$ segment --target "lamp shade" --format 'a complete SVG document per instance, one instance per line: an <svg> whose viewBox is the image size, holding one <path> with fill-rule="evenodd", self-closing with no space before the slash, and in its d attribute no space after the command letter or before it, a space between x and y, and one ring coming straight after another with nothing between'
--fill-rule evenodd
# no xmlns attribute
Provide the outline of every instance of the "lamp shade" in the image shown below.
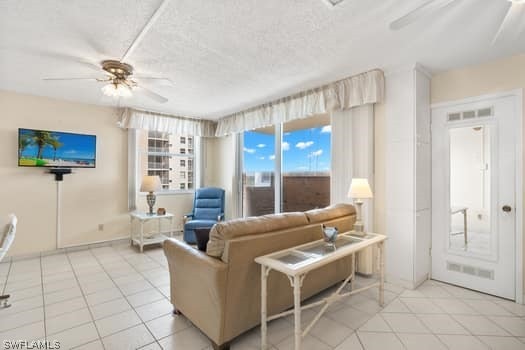
<svg viewBox="0 0 525 350"><path fill-rule="evenodd" d="M367 179L365 178L353 178L348 192L348 197L353 198L357 198L361 199L374 197Z"/></svg>
<svg viewBox="0 0 525 350"><path fill-rule="evenodd" d="M160 177L158 176L144 176L142 180L142 183L140 189L141 192L155 192L160 190L161 188L161 184Z"/></svg>

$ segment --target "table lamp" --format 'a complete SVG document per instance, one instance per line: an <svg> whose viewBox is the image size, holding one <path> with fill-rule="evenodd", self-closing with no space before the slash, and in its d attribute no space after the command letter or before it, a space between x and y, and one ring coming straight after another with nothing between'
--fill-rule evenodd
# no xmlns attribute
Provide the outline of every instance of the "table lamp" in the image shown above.
<svg viewBox="0 0 525 350"><path fill-rule="evenodd" d="M356 206L356 221L354 225L354 230L361 233L364 232L364 225L362 221L362 209L363 199L372 198L373 196L372 192L367 179L365 178L353 178L348 192L348 197L354 199L354 203Z"/></svg>
<svg viewBox="0 0 525 350"><path fill-rule="evenodd" d="M141 192L148 192L148 195L146 197L149 208L149 215L154 215L153 206L155 205L156 199L154 192L161 190L161 182L159 176L143 176L142 183L140 189Z"/></svg>

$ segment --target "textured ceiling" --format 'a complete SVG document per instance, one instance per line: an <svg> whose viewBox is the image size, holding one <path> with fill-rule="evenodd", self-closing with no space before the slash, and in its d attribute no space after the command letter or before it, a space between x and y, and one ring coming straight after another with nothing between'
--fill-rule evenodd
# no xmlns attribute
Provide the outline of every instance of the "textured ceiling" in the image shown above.
<svg viewBox="0 0 525 350"><path fill-rule="evenodd" d="M159 112L208 118L212 119L309 88L377 67L387 69L417 62L435 72L480 62L525 51L525 22L522 15L516 23L511 23L494 46L491 42L505 14L508 0L457 0L453 4L398 31L390 31L388 23L427 0L347 0L332 8L321 0L172 0L128 60L141 75L166 76L174 82L173 87L160 82L146 86L170 99L168 103L160 104L140 96L122 100L121 104ZM160 4L160 0L0 0L0 89L16 91L96 104L115 105L116 101L101 94L101 83L85 81L43 82L43 77L98 77L97 72L85 62L97 63L104 59L120 58Z"/></svg>

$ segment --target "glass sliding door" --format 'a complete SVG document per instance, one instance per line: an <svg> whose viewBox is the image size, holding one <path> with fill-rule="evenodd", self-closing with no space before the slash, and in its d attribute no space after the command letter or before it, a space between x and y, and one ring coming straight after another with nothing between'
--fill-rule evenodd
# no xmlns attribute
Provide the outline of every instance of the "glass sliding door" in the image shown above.
<svg viewBox="0 0 525 350"><path fill-rule="evenodd" d="M322 115L244 132L242 136L242 213L243 217L252 216L257 216L279 212L305 211L310 209L326 207L330 204L331 135L330 119L328 115Z"/></svg>
<svg viewBox="0 0 525 350"><path fill-rule="evenodd" d="M242 213L244 217L251 216L257 216L274 213L275 207L275 127L268 127L244 132L243 139L243 160L242 183Z"/></svg>
<svg viewBox="0 0 525 350"><path fill-rule="evenodd" d="M330 180L331 158L331 129L329 115L324 115L288 122L283 125L281 201L281 212L305 211L311 209L324 207L330 205Z"/></svg>

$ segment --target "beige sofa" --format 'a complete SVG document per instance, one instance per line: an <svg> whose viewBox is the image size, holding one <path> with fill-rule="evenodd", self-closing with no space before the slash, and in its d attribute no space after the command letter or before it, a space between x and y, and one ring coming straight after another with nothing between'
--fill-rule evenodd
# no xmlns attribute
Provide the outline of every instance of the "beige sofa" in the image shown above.
<svg viewBox="0 0 525 350"><path fill-rule="evenodd" d="M253 261L256 257L322 238L321 225L334 226L342 232L352 229L355 219L355 207L347 204L340 204L331 207L304 212L279 214L226 221L216 224L211 231L206 253L175 239L164 241L164 249L169 265L171 284L171 300L175 311L184 314L189 320L212 340L215 349L227 349L229 341L260 323L260 266ZM310 273L305 279L302 290L302 299L307 298L346 278L351 272L351 260L347 257ZM268 287L268 310L270 315L283 311L293 306L293 295L289 280L277 271L269 274Z"/></svg>

